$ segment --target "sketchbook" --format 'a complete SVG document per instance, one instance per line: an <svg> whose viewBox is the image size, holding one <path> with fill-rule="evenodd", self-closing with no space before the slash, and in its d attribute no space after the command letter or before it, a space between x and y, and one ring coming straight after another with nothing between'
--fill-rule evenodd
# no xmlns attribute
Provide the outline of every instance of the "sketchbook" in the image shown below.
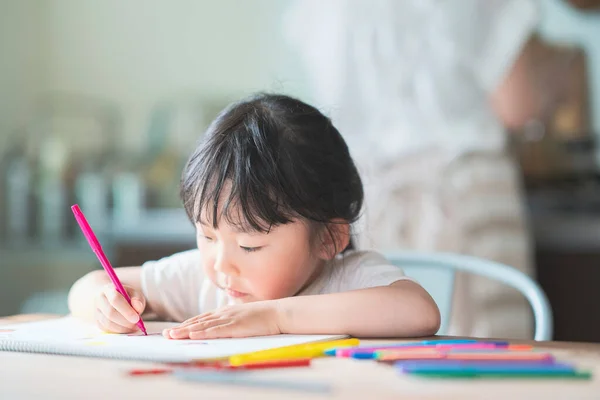
<svg viewBox="0 0 600 400"><path fill-rule="evenodd" d="M162 329L178 325L176 323L162 322L145 322L148 337L139 332L131 334L106 334L94 326L73 317L69 316L57 319L11 325L0 326L0 351L9 351L106 358L141 361L166 362L189 362L195 360L221 359L234 355L287 346L339 339L347 336L341 335L283 335L205 340L172 340L162 337Z"/></svg>

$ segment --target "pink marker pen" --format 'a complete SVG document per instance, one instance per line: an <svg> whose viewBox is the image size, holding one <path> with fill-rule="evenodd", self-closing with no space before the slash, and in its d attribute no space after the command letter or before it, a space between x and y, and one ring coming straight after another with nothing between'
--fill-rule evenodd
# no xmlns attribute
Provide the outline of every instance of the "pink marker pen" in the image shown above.
<svg viewBox="0 0 600 400"><path fill-rule="evenodd" d="M100 244L82 212L77 204L71 207L75 217L83 233L107 274L108 274L116 289L127 301L131 306L131 300L129 296L118 278L106 256ZM137 323L138 328L147 336L147 332L145 326L140 315L140 319Z"/></svg>

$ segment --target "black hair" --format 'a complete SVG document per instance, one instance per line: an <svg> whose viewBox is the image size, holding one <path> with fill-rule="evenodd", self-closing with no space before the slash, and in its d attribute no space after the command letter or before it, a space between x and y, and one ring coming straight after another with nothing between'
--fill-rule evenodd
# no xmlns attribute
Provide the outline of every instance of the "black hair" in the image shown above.
<svg viewBox="0 0 600 400"><path fill-rule="evenodd" d="M268 232L272 227L300 219L325 226L330 234L334 234L328 225L337 219L351 224L359 218L364 196L361 179L344 140L329 118L312 106L287 95L259 94L230 105L221 112L209 126L203 138L184 168L181 183L181 196L185 210L193 223L201 222L217 228L220 217L244 230ZM227 198L221 198L225 184L231 185ZM200 221L204 213L209 221Z"/></svg>

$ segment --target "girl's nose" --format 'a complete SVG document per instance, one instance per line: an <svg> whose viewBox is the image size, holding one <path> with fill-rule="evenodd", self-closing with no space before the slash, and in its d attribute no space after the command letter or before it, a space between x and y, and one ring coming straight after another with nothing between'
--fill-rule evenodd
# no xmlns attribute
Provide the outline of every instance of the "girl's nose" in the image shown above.
<svg viewBox="0 0 600 400"><path fill-rule="evenodd" d="M214 265L214 269L217 271L229 276L233 276L235 277L239 276L239 271L231 259L221 252L218 256Z"/></svg>

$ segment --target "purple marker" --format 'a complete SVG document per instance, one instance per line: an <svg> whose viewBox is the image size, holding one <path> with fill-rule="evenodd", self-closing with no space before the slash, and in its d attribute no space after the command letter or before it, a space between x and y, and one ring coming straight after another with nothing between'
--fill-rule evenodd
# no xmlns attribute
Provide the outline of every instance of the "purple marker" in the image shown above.
<svg viewBox="0 0 600 400"><path fill-rule="evenodd" d="M397 367L402 373L417 373L422 372L435 373L458 372L479 373L477 372L496 373L513 372L517 373L522 372L573 372L574 369L572 365L561 363L536 363L538 364L530 363L514 362L510 363L506 362L500 363L484 363L480 362L476 363L458 363L452 364L448 363L426 362L413 361L413 362L400 363Z"/></svg>

